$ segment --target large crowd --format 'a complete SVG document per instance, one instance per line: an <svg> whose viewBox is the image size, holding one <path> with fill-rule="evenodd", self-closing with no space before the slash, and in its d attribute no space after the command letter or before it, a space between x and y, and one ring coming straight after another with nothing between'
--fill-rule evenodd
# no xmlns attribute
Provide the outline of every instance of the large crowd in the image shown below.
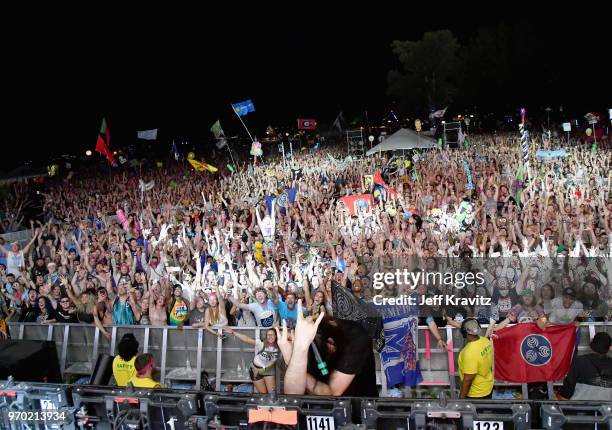
<svg viewBox="0 0 612 430"><path fill-rule="evenodd" d="M421 320L439 337L436 327L472 316L498 329L509 323L546 320L546 324L609 320L612 303L609 284L612 219L610 148L575 145L566 148L568 154L544 162L535 158L535 149L544 145L534 140L529 165L523 165L517 134L472 136L468 148L438 149L393 156L347 157L345 144L294 152L292 159L272 158L237 165L235 171L193 172L185 162L168 163L162 168L120 168L111 175L85 171L49 182L44 192L43 220L31 220L32 238L25 246L0 242L1 315L10 320L41 323L94 323L110 339L108 325L199 326L214 335L236 335L233 326L279 327L285 321L290 331L298 322L298 300L306 316L334 318L334 288L343 288L362 304L371 303L376 295L391 297L403 294L426 296L446 292L443 286L418 285L413 289L391 284L375 289L374 274L397 267L444 272L461 260L488 274L485 285L461 288L461 297L491 297L491 306L430 307L420 311ZM262 371L252 375L254 382L270 384L268 370L287 342L286 331L269 330L264 341L242 338L261 349L252 368ZM371 195L353 205L345 196ZM139 181L155 183L151 190L140 189ZM447 347L440 337L439 347Z"/></svg>

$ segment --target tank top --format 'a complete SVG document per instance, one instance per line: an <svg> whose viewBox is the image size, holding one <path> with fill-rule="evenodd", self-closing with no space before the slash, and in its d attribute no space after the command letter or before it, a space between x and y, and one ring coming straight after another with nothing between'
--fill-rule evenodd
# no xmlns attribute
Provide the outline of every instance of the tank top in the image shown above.
<svg viewBox="0 0 612 430"><path fill-rule="evenodd" d="M175 301L170 312L169 318L169 322L171 326L177 326L185 322L189 314L188 309L186 303L180 299Z"/></svg>
<svg viewBox="0 0 612 430"><path fill-rule="evenodd" d="M119 298L120 297L116 297L113 304L113 312L112 310L113 318L113 324L126 325L132 325L136 323L134 315L132 310L127 300L122 304Z"/></svg>
<svg viewBox="0 0 612 430"><path fill-rule="evenodd" d="M218 320L216 321L210 321L211 325L211 327L215 329L220 328L222 328L228 325L228 321L227 317L223 314L220 314Z"/></svg>
<svg viewBox="0 0 612 430"><path fill-rule="evenodd" d="M19 268L25 266L25 261L23 251L20 251L16 254L11 251L7 252L7 271L6 269L7 274L11 273L15 275L15 277L19 277Z"/></svg>

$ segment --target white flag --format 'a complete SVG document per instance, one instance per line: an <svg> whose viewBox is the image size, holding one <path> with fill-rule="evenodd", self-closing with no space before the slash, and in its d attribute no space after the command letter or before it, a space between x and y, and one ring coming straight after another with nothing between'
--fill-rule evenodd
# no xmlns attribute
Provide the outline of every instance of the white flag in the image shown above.
<svg viewBox="0 0 612 430"><path fill-rule="evenodd" d="M465 136L461 128L459 128L458 135L458 142L460 146L463 146L465 140Z"/></svg>
<svg viewBox="0 0 612 430"><path fill-rule="evenodd" d="M341 111L335 120L332 126L332 128L334 128L338 129L338 131L342 132L342 122L343 120L342 113Z"/></svg>
<svg viewBox="0 0 612 430"><path fill-rule="evenodd" d="M444 116L447 109L447 106L446 108L434 112L429 115L430 119L435 118L441 118Z"/></svg>
<svg viewBox="0 0 612 430"><path fill-rule="evenodd" d="M148 140L156 140L157 136L157 129L153 129L149 130L139 131L138 132L137 134L139 139Z"/></svg>

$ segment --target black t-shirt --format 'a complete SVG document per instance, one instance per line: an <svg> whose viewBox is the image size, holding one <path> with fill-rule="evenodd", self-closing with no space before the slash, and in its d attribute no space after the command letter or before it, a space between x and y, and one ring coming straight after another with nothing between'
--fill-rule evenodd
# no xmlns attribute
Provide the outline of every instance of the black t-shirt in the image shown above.
<svg viewBox="0 0 612 430"><path fill-rule="evenodd" d="M317 363L311 350L309 354L308 365L308 372L319 381L328 382L329 377L334 370L347 374L354 374L355 378L342 395L345 396L378 397L378 392L376 384L376 373L372 339L368 335L364 328L357 322L342 320L335 320L341 332L341 339L335 340L338 349L334 357L326 356L325 352L320 350L324 347L318 348L328 366L329 374L323 377L317 367Z"/></svg>
<svg viewBox="0 0 612 430"><path fill-rule="evenodd" d="M21 313L20 317L19 322L36 322L37 317L39 313L37 306L28 306L24 303L21 308Z"/></svg>
<svg viewBox="0 0 612 430"><path fill-rule="evenodd" d="M76 313L68 313L70 312L64 310L60 305L55 311L55 315L57 323L77 323L80 321L78 321Z"/></svg>
<svg viewBox="0 0 612 430"><path fill-rule="evenodd" d="M574 357L571 367L564 381L560 394L564 397L569 399L574 393L576 384L579 383L596 386L601 386L608 387L612 385L612 359L606 355L592 353L585 355Z"/></svg>

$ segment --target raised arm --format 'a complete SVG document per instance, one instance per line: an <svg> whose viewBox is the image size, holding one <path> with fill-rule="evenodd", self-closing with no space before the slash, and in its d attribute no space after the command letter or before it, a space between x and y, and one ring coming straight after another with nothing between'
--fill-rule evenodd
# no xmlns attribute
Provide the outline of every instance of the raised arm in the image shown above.
<svg viewBox="0 0 612 430"><path fill-rule="evenodd" d="M29 250L32 245L37 239L37 238L40 234L40 229L37 228L32 238L28 244L23 248L23 251L24 255L28 253Z"/></svg>

